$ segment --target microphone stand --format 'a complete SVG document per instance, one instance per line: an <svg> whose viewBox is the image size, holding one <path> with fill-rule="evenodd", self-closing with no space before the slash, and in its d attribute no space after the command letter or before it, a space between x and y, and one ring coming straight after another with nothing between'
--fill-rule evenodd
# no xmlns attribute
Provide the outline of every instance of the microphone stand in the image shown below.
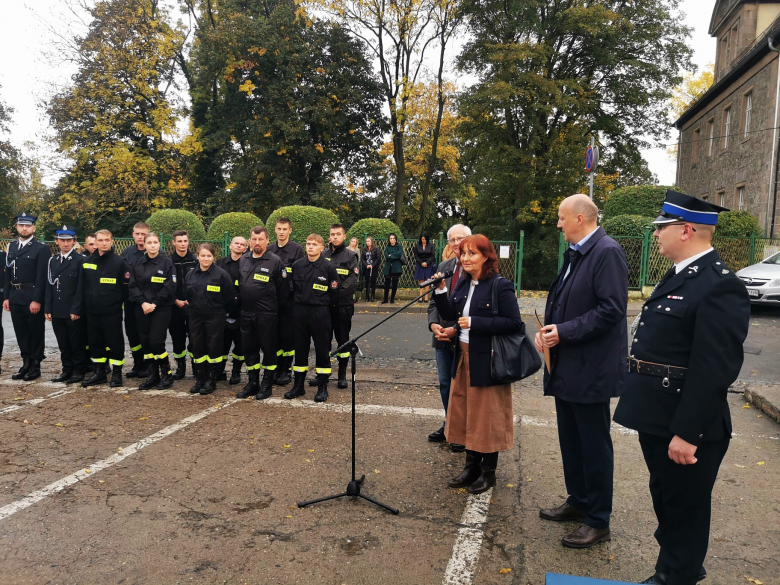
<svg viewBox="0 0 780 585"><path fill-rule="evenodd" d="M345 492L308 501L297 502L297 507L302 508L314 504L344 497L362 498L396 515L399 514L399 510L388 505L384 504L365 494L361 493L361 488L365 478L365 473L357 480L356 475L356 356L359 351L357 341L419 300L430 294L435 294L432 289L417 297L381 321L359 335L349 340L330 353L331 357L348 350L351 356L351 375L352 379L351 390L352 397L351 418L351 428L352 434L351 453L352 475Z"/></svg>

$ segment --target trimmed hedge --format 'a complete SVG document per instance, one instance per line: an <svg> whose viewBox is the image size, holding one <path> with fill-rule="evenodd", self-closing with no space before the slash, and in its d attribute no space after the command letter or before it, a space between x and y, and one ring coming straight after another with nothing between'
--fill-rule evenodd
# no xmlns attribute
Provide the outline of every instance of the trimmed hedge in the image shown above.
<svg viewBox="0 0 780 585"><path fill-rule="evenodd" d="M665 195L667 189L673 189L681 193L679 189L665 186L644 185L638 186L622 187L614 190L604 204L603 215L604 219L625 215L651 217L656 218L662 206Z"/></svg>
<svg viewBox="0 0 780 585"><path fill-rule="evenodd" d="M276 241L275 228L277 218L286 217L290 219L292 226L291 240L304 245L309 234L316 233L322 236L327 243L329 238L330 226L335 223L340 223L338 218L331 210L310 206L286 206L278 209L271 213L266 222L272 241Z"/></svg>
<svg viewBox="0 0 780 585"><path fill-rule="evenodd" d="M264 226L262 220L253 214L245 212L232 212L217 216L212 222L208 230L207 236L209 240L221 240L224 236L226 230L231 238L238 236L249 238L250 230L257 225Z"/></svg>
<svg viewBox="0 0 780 585"><path fill-rule="evenodd" d="M173 232L179 230L185 230L188 232L190 241L199 240L206 240L206 232L202 222L196 215L191 212L181 209L166 209L160 211L154 212L146 221L152 232L163 233L165 238L170 238Z"/></svg>
<svg viewBox="0 0 780 585"><path fill-rule="evenodd" d="M399 240L405 238L400 228L390 220L378 218L366 218L358 221L350 228L347 234L347 242L353 237L357 237L361 248L364 245L366 236L371 236L375 242L381 240L387 240L390 233L394 233Z"/></svg>
<svg viewBox="0 0 780 585"><path fill-rule="evenodd" d="M763 233L755 216L746 211L730 211L719 214L717 227L715 233L715 237L730 237L749 238L752 234L760 238Z"/></svg>
<svg viewBox="0 0 780 585"><path fill-rule="evenodd" d="M619 215L602 221L603 230L610 236L615 237L641 237L644 235L646 226L650 225L655 217L644 217L640 215Z"/></svg>

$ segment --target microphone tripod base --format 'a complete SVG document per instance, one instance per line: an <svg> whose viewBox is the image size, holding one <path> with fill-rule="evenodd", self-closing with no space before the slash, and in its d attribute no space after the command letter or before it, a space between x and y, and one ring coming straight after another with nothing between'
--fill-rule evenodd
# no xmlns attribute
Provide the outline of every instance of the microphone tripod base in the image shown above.
<svg viewBox="0 0 780 585"><path fill-rule="evenodd" d="M362 484L365 479L365 474L359 479L350 481L345 492L338 494L312 500L297 503L298 508L303 508L310 505L344 497L358 497L368 501L396 515L399 515L399 510L377 501L371 497L361 493Z"/></svg>

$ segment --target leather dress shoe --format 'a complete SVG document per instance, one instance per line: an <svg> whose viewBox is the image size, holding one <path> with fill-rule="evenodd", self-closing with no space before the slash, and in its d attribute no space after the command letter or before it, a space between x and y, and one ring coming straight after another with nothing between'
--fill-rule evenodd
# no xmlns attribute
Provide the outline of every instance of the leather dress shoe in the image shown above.
<svg viewBox="0 0 780 585"><path fill-rule="evenodd" d="M567 547L581 549L591 547L599 543L611 540L611 535L609 527L602 529L597 529L584 524L576 530L562 539L562 544Z"/></svg>
<svg viewBox="0 0 780 585"><path fill-rule="evenodd" d="M451 452L454 453L460 453L465 452L466 449L464 445L453 443L451 445Z"/></svg>
<svg viewBox="0 0 780 585"><path fill-rule="evenodd" d="M560 506L550 509L541 509L539 512L540 517L547 520L562 522L565 521L584 521L586 517L586 512L578 509L566 503L565 503Z"/></svg>
<svg viewBox="0 0 780 585"><path fill-rule="evenodd" d="M644 584L649 585L666 585L667 583L666 575L662 573L657 573L640 583L640 585Z"/></svg>
<svg viewBox="0 0 780 585"><path fill-rule="evenodd" d="M428 442L445 442L444 425L442 427L428 435Z"/></svg>

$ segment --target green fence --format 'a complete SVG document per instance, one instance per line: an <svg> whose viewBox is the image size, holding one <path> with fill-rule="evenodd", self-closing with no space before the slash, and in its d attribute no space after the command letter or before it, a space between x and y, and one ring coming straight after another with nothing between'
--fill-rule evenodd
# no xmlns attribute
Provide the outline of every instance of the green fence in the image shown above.
<svg viewBox="0 0 780 585"><path fill-rule="evenodd" d="M625 251L629 275L629 290L639 290L647 286L654 286L673 263L661 255L658 246L657 239L652 237L653 228L647 227L643 236L612 236ZM713 246L729 268L735 272L756 263L780 251L780 239L759 238L754 236L749 238L713 237ZM563 261L563 254L568 246L561 235L559 242L559 271Z"/></svg>

